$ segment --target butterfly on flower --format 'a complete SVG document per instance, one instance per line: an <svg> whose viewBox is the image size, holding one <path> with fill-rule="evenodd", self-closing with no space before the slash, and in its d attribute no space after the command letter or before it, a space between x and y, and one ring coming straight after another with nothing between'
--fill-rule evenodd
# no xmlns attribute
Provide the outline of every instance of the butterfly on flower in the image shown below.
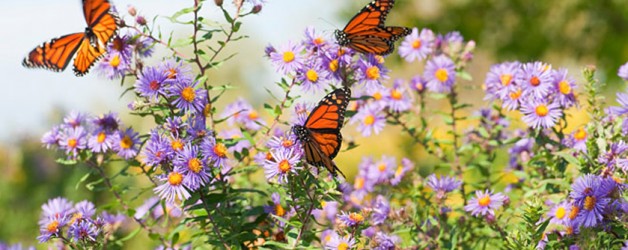
<svg viewBox="0 0 628 250"><path fill-rule="evenodd" d="M348 47L358 52L366 54L371 53L379 55L386 55L390 53L394 50L394 42L400 38L410 34L411 30L405 27L391 26L385 26L384 23L389 12L394 4L394 0L375 0L366 6L352 18L343 30L335 30L335 36L339 45Z"/></svg>
<svg viewBox="0 0 628 250"><path fill-rule="evenodd" d="M97 60L104 55L106 49L106 45L112 37L117 29L116 17L110 12L111 6L108 0L83 0L83 13L88 26L86 27L84 32L73 33L45 42L31 51L22 63L25 67L32 68L43 68L54 71L63 71L68 65L71 59L76 55L74 62L74 72L77 76L81 76L85 75Z"/></svg>

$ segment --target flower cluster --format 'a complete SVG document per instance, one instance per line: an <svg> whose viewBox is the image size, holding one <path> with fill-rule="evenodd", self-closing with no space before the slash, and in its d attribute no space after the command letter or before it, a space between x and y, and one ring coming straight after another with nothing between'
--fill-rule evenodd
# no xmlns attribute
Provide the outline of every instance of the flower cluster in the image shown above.
<svg viewBox="0 0 628 250"><path fill-rule="evenodd" d="M513 62L504 62L504 63L493 65L487 75L485 82L486 94L486 98L492 100L496 99L502 101L502 107L508 110L519 110L523 115L522 119L529 127L536 128L550 128L557 124L558 120L564 116L564 110L577 104L575 93L576 88L575 81L569 76L566 69L562 69L554 70L549 64L541 62L531 62L527 63Z"/></svg>
<svg viewBox="0 0 628 250"><path fill-rule="evenodd" d="M117 79L131 73L135 69L134 62L134 58L145 58L151 56L153 51L154 40L137 34L128 34L121 36L116 36L108 43L107 48L108 52L102 60L97 64L96 69L101 75L109 79Z"/></svg>
<svg viewBox="0 0 628 250"><path fill-rule="evenodd" d="M139 151L140 143L139 134L131 128L124 129L119 119L115 113L110 113L97 116L92 116L78 112L73 112L63 119L63 123L55 127L50 131L44 134L41 141L46 148L56 147L64 151L69 159L76 159L84 153L101 154L115 153L120 157L126 159L131 159L135 157Z"/></svg>
<svg viewBox="0 0 628 250"><path fill-rule="evenodd" d="M92 244L96 243L99 237L108 237L119 228L126 218L123 214L110 214L104 211L96 217L96 210L94 204L86 200L74 204L63 197L58 197L50 200L42 206L42 212L39 223L40 227L40 235L36 238L41 242L46 242L53 238L58 238L63 239L66 244L69 241L84 244Z"/></svg>

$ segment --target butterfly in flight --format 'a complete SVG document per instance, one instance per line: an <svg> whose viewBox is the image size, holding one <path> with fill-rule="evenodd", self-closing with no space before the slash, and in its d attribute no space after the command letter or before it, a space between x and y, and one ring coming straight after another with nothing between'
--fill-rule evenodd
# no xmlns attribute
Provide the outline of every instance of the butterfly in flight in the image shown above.
<svg viewBox="0 0 628 250"><path fill-rule="evenodd" d="M338 153L342 143L342 136L340 132L344 122L344 114L352 93L348 87L337 89L326 95L312 111L306 120L304 125L295 125L292 127L293 133L297 136L298 140L302 143L306 158L308 163L318 167L323 165L334 177L339 172L344 175L335 164L332 160Z"/></svg>
<svg viewBox="0 0 628 250"><path fill-rule="evenodd" d="M343 30L335 30L335 36L339 45L348 47L359 52L366 54L371 53L379 55L386 55L390 53L394 50L394 42L400 38L409 34L411 30L405 27L391 26L385 26L384 23L389 12L394 4L394 0L374 0L366 6L352 18Z"/></svg>
<svg viewBox="0 0 628 250"><path fill-rule="evenodd" d="M86 27L84 32L73 33L56 38L42 44L31 51L22 63L25 67L32 68L43 68L59 72L65 69L75 54L74 65L74 72L77 76L81 76L85 75L97 60L105 53L107 44L117 29L116 17L110 13L111 6L108 0L83 0L83 13L88 26Z"/></svg>

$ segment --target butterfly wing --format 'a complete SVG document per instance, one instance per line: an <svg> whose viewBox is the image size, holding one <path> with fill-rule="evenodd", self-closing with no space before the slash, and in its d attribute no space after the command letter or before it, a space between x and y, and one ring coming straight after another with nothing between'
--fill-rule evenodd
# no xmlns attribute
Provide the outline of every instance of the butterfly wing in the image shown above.
<svg viewBox="0 0 628 250"><path fill-rule="evenodd" d="M84 41L85 35L84 33L74 33L57 38L43 44L33 49L23 61L23 66L30 68L36 68L36 67L49 69L57 72L65 69L76 52Z"/></svg>
<svg viewBox="0 0 628 250"><path fill-rule="evenodd" d="M325 166L331 173L335 175L338 169L332 161L339 151L342 143L342 137L340 130L344 123L344 114L351 95L349 88L341 88L330 93L320 101L318 105L311 113L305 123L305 128L309 135L309 139L304 142L304 149L306 153L306 160L311 164L319 166Z"/></svg>
<svg viewBox="0 0 628 250"><path fill-rule="evenodd" d="M105 52L104 48L99 49L95 47L89 42L86 37L81 44L74 61L74 73L78 76L82 76L86 74L93 65Z"/></svg>
<svg viewBox="0 0 628 250"><path fill-rule="evenodd" d="M394 49L394 42L400 38L409 34L411 30L405 27L400 27L393 26L389 27L379 27L364 31L359 32L348 37L352 43L346 44L351 48L362 53L371 53L379 55L385 55L391 53Z"/></svg>
<svg viewBox="0 0 628 250"><path fill-rule="evenodd" d="M83 0L83 12L86 22L89 27L93 27L104 15L109 15L110 8L111 6L108 0Z"/></svg>
<svg viewBox="0 0 628 250"><path fill-rule="evenodd" d="M369 30L374 28L383 26L386 19L387 15L394 4L394 0L375 0L367 5L350 20L343 30L344 33L349 34L353 34L362 31Z"/></svg>

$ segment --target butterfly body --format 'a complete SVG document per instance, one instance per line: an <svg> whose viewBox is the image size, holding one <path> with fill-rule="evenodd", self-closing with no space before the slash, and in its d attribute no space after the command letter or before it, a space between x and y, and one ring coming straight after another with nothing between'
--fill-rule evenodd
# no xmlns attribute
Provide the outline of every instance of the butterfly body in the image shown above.
<svg viewBox="0 0 628 250"><path fill-rule="evenodd" d="M352 18L343 30L335 30L335 36L339 45L349 47L359 52L367 54L371 53L379 55L386 55L390 53L394 50L394 42L400 38L409 34L411 30L405 27L389 26L384 25L387 15L394 4L394 0L375 0L366 6Z"/></svg>
<svg viewBox="0 0 628 250"><path fill-rule="evenodd" d="M339 152L342 142L342 136L340 132L344 122L344 114L352 93L349 88L341 88L333 91L323 98L310 114L304 125L293 125L292 131L303 145L304 152L308 163L318 167L325 167L332 175L336 176L339 171L344 177L344 175L332 161Z"/></svg>
<svg viewBox="0 0 628 250"><path fill-rule="evenodd" d="M74 71L77 76L81 76L87 73L91 67L99 58L103 56L106 50L105 46L112 37L117 29L116 18L110 12L111 5L108 0L83 0L83 10L85 19L88 25L83 32L69 34L56 38L44 43L32 50L22 62L25 67L32 68L43 68L57 72L62 71L68 66L71 59L76 55L74 62Z"/></svg>

